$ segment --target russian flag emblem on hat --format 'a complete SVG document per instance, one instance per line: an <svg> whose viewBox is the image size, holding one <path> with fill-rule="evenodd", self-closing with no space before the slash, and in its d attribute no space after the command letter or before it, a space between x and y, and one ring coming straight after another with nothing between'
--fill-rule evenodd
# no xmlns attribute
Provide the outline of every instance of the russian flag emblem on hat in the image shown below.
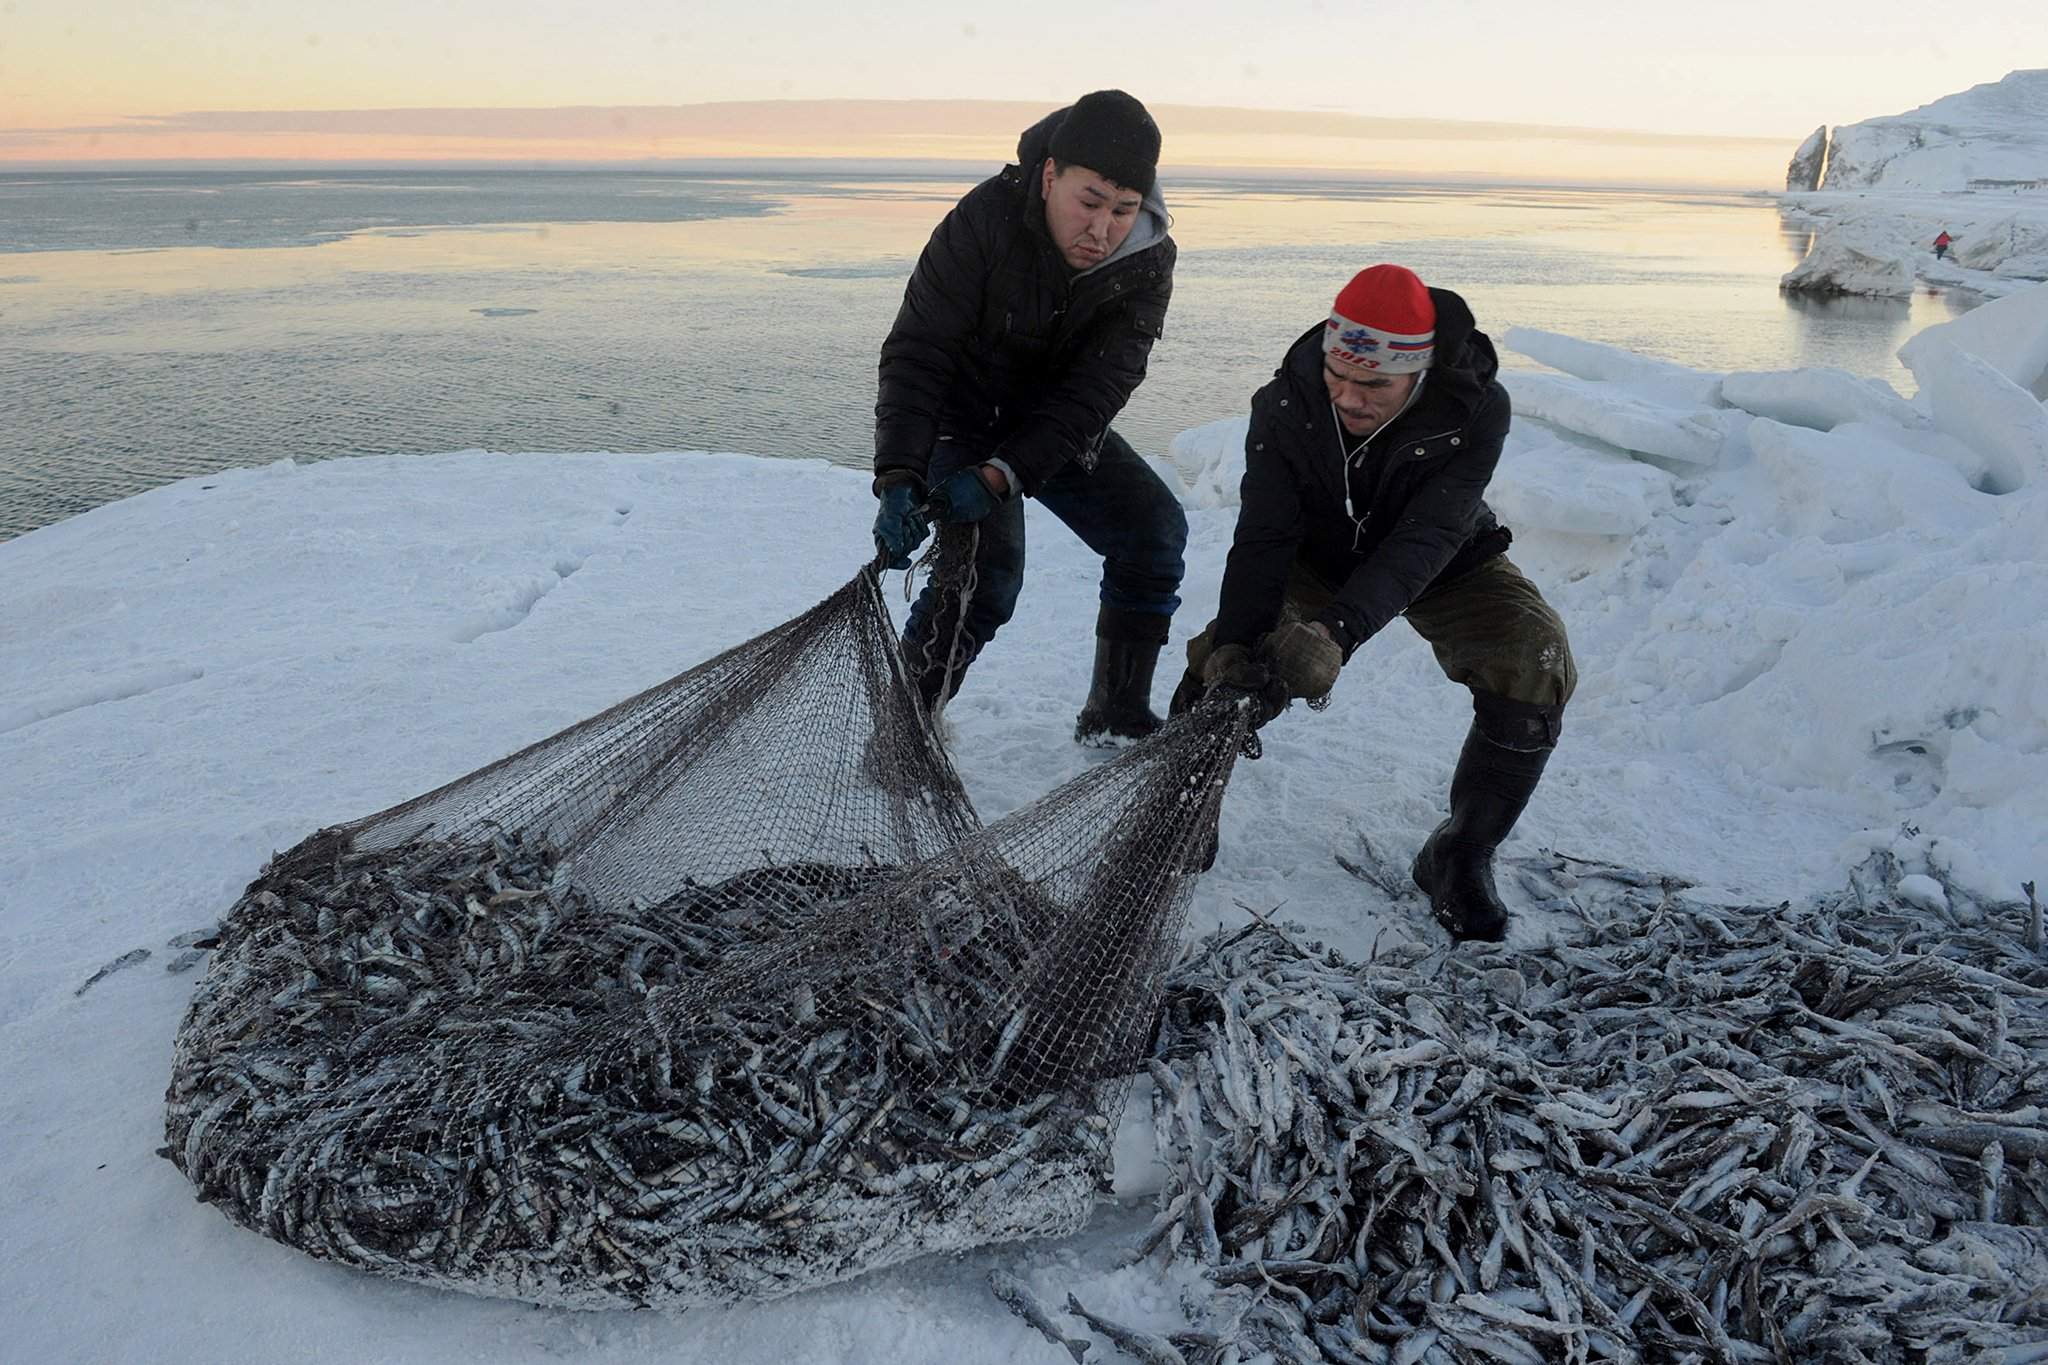
<svg viewBox="0 0 2048 1365"><path fill-rule="evenodd" d="M1383 263L1358 272L1337 297L1324 334L1324 354L1341 362L1387 373L1412 373L1428 369L1434 358L1435 307L1425 286L1410 269Z"/></svg>

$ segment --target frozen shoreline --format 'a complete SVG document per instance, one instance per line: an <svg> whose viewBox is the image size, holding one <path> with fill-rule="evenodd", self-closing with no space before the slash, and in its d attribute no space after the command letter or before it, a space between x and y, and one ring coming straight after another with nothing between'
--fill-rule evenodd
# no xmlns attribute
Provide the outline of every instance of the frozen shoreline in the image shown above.
<svg viewBox="0 0 2048 1365"><path fill-rule="evenodd" d="M0 800L0 1089L12 1107L0 1220L16 1349L35 1359L725 1362L871 1358L970 1365L1052 1354L986 1290L991 1267L1141 1326L1176 1321L1180 1295L1210 1288L1186 1263L1117 1264L1147 1212L1112 1202L1076 1237L930 1258L782 1302L685 1315L550 1312L423 1290L326 1265L230 1226L157 1157L172 1036L192 979L160 970L166 941L220 915L267 856L319 826L381 809L546 735L790 617L841 584L865 556L873 504L865 476L820 462L727 455L502 455L474 452L244 468L164 486L1 543L0 764L15 777ZM1506 328L1499 340L1555 372L1511 376L1520 415L1490 497L1517 535L1512 553L1568 620L1583 677L1553 769L1507 853L1549 848L1679 874L1731 898L1787 898L1830 888L1873 847L2004 899L2048 871L2048 649L2038 607L2048 594L2048 289L2034 289L1915 338L1916 399L1838 370L1712 375L1550 333ZM1435 933L1423 908L1368 889L1336 864L1365 838L1403 862L1437 818L1470 705L1410 630L1397 624L1359 652L1321 715L1297 707L1265 731L1265 757L1233 776L1216 869L1197 886L1190 934L1273 909L1346 953ZM1000 818L1100 761L1068 739L1087 678L1098 566L1055 521L1030 508L1033 570L1017 617L985 653L951 711L959 771L984 819ZM1189 478L1190 568L1155 702L1172 686L1176 649L1212 612L1235 517L1243 418L1183 432L1173 449ZM1118 1155L1126 1201L1149 1189L1140 1099ZM141 945L156 956L73 995L92 970ZM1534 947L1555 928L1525 912L1510 942Z"/></svg>
<svg viewBox="0 0 2048 1365"><path fill-rule="evenodd" d="M1898 191L1787 192L1778 196L1781 212L1792 225L1810 228L1816 234L1808 258L1851 247L1879 260L1904 262L1906 269L1882 288L1852 287L1857 281L1835 277L1840 292L1900 295L1916 286L1963 289L1987 298L2007 297L2048 279L2048 192L1987 192L1917 193ZM1936 261L1932 249L1933 238L1946 229L1955 240L1947 259ZM1817 292L1829 292L1825 277Z"/></svg>

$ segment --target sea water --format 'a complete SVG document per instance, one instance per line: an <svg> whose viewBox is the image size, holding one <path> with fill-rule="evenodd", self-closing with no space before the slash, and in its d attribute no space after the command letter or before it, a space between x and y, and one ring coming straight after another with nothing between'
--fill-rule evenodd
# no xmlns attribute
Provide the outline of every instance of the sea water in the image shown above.
<svg viewBox="0 0 2048 1365"><path fill-rule="evenodd" d="M0 173L0 540L176 478L280 460L481 448L504 451L742 451L865 466L871 454L877 354L919 250L945 211L987 168L891 173L866 165L792 172L770 166L689 173L522 169L487 171ZM1806 248L1766 196L1278 178L1247 173L1164 180L1180 254L1165 337L1117 427L1141 452L1162 456L1176 431L1242 413L1294 337L1319 319L1351 272L1395 260L1464 295L1495 339L1515 325L1565 332L1716 371L1828 364L1912 389L1893 352L1911 332L1969 306L1959 297L1817 301L1780 294L1776 282Z"/></svg>

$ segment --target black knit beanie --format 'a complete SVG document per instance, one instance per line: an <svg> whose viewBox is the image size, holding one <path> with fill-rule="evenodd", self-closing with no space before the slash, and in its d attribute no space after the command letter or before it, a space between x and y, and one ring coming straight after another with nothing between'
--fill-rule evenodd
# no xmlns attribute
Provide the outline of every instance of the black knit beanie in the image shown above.
<svg viewBox="0 0 2048 1365"><path fill-rule="evenodd" d="M1153 190L1161 142L1159 129L1140 101L1119 89L1091 92L1075 102L1050 138L1049 152L1059 164L1084 167L1126 189L1149 195Z"/></svg>

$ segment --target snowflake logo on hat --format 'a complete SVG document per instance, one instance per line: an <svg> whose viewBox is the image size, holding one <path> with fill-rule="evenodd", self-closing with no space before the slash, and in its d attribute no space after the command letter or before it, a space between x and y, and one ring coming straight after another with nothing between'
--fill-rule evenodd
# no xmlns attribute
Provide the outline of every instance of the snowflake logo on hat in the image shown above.
<svg viewBox="0 0 2048 1365"><path fill-rule="evenodd" d="M1323 344L1325 353L1345 363L1388 373L1416 373L1430 368L1435 360L1436 307L1427 289L1411 270L1383 263L1359 272L1340 292L1329 316Z"/></svg>

